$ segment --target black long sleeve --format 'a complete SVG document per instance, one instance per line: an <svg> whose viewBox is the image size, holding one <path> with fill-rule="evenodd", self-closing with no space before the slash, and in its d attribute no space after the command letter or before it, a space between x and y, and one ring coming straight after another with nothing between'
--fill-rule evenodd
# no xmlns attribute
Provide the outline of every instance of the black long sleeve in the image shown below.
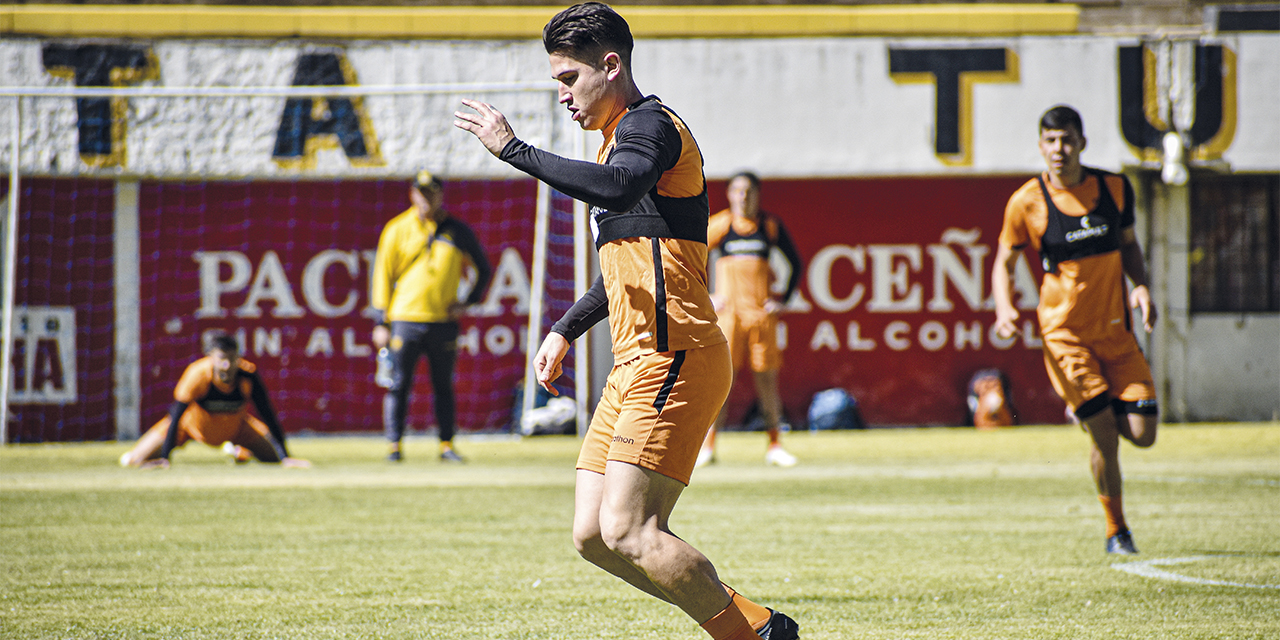
<svg viewBox="0 0 1280 640"><path fill-rule="evenodd" d="M588 290L553 326L551 331L562 335L571 343L596 324L608 316L608 301L602 277L598 277Z"/></svg>
<svg viewBox="0 0 1280 640"><path fill-rule="evenodd" d="M472 229L461 221L454 220L456 226L454 237L457 247L469 256L477 271L477 278L465 302L469 305L477 304L481 301L492 279L493 270L479 242Z"/></svg>
<svg viewBox="0 0 1280 640"><path fill-rule="evenodd" d="M166 437L160 455L161 458L168 459L177 442L177 436L180 425L181 418L189 404L175 400L171 405L169 411L169 416L170 420Z"/></svg>
<svg viewBox="0 0 1280 640"><path fill-rule="evenodd" d="M798 287L804 266L803 261L785 227L779 222L778 227L778 237L776 245L790 264L791 270L786 290L782 299L784 303L790 299Z"/></svg>
<svg viewBox="0 0 1280 640"><path fill-rule="evenodd" d="M500 159L546 183L558 191L593 206L616 212L630 211L657 183L664 172L676 164L682 147L679 133L669 117L657 109L631 110L613 133L615 144L606 164L572 160L533 147L518 139L510 141L499 154Z"/></svg>
<svg viewBox="0 0 1280 640"><path fill-rule="evenodd" d="M265 386L257 373L249 373L242 370L240 375L248 377L252 382L251 398L260 417L269 430L274 440L273 445L277 448L280 459L288 457L287 449L285 443L285 436L279 423L278 418L270 401Z"/></svg>

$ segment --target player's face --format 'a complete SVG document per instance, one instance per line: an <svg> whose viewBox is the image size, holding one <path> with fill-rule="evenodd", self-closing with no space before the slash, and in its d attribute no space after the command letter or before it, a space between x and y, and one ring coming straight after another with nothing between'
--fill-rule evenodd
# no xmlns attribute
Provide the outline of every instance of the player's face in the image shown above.
<svg viewBox="0 0 1280 640"><path fill-rule="evenodd" d="M238 354L234 352L229 353L219 349L213 349L208 354L212 361L215 375L220 382L227 384L232 382L239 370L238 363Z"/></svg>
<svg viewBox="0 0 1280 640"><path fill-rule="evenodd" d="M615 106L610 91L610 81L617 78L620 71L617 53L608 53L601 60L599 65L592 65L562 54L554 53L549 55L552 77L558 84L559 102L569 110L572 119L584 130L599 130L606 126L615 114Z"/></svg>
<svg viewBox="0 0 1280 640"><path fill-rule="evenodd" d="M729 183L727 190L727 197L731 211L735 214L754 218L759 209L759 189L747 178L743 176L738 176Z"/></svg>
<svg viewBox="0 0 1280 640"><path fill-rule="evenodd" d="M1046 129L1041 131L1039 143L1039 148L1049 170L1053 174L1070 178L1075 177L1081 168L1079 156L1085 145L1085 138L1073 128L1064 129Z"/></svg>

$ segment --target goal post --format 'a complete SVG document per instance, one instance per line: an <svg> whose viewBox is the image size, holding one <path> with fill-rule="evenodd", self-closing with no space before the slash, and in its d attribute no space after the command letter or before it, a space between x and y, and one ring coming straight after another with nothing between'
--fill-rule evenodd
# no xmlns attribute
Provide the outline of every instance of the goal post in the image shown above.
<svg viewBox="0 0 1280 640"><path fill-rule="evenodd" d="M380 431L381 391L374 386L367 285L381 225L406 208L409 178L424 167L446 179L445 207L475 229L496 273L485 299L462 318L456 379L460 431L495 432L510 427L517 387L531 381L529 363L546 329L586 289L589 260L584 208L498 161L451 122L463 96L494 102L525 141L569 157L583 157L584 135L558 114L554 85L540 82L258 87L0 87L12 115L0 120L5 217L3 385L0 389L0 442L130 439L161 417L184 366L199 355L203 335L221 329L240 337L245 358L259 365L287 432ZM578 404L580 426L588 410L588 340L577 342L558 387ZM424 372L419 374L410 411L410 430L426 430L435 424ZM85 100L105 101L112 122L86 128Z"/></svg>

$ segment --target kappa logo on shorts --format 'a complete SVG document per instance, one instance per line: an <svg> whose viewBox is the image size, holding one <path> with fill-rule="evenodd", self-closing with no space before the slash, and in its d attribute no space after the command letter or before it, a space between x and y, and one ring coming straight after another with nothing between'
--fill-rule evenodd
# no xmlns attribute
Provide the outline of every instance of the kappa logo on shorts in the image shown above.
<svg viewBox="0 0 1280 640"><path fill-rule="evenodd" d="M619 442L624 444L631 445L635 444L634 438L631 438L615 435L612 440L614 442Z"/></svg>

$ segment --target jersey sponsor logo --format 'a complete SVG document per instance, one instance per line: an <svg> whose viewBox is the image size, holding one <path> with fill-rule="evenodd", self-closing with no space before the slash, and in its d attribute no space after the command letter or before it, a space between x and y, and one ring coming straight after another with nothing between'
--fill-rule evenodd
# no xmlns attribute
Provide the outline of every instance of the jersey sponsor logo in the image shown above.
<svg viewBox="0 0 1280 640"><path fill-rule="evenodd" d="M754 238L746 238L732 240L725 243L724 248L725 253L730 255L751 254L757 254L766 252L769 247L763 240Z"/></svg>
<svg viewBox="0 0 1280 640"><path fill-rule="evenodd" d="M1109 229L1109 225L1105 224L1094 227L1090 220L1092 216L1086 215L1080 218L1080 224L1082 228L1078 230L1067 232L1064 237L1068 243L1079 242L1090 238L1107 236Z"/></svg>
<svg viewBox="0 0 1280 640"><path fill-rule="evenodd" d="M615 435L612 440L614 442L630 445L633 445L635 442L633 438L626 437L618 435Z"/></svg>

